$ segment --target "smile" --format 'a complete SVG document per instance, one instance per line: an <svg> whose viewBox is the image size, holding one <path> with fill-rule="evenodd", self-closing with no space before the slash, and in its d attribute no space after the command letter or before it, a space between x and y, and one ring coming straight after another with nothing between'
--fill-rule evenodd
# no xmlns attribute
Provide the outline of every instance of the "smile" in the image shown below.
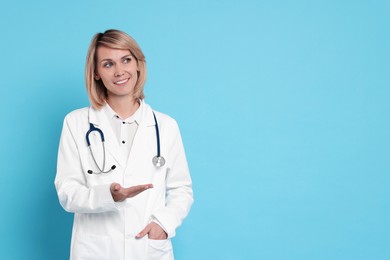
<svg viewBox="0 0 390 260"><path fill-rule="evenodd" d="M125 83L130 79L128 78L126 79L114 82L114 84L119 85L121 85Z"/></svg>

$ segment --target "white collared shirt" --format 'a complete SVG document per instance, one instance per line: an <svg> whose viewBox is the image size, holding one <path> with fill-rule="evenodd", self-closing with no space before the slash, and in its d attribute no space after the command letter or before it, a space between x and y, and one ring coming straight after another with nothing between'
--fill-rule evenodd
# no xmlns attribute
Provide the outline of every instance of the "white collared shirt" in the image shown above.
<svg viewBox="0 0 390 260"><path fill-rule="evenodd" d="M140 105L133 115L125 119L120 118L118 114L107 104L102 108L105 113L119 143L121 148L122 148L122 152L125 156L125 158L128 158L131 150L132 144L140 122L143 106L142 102L140 102Z"/></svg>

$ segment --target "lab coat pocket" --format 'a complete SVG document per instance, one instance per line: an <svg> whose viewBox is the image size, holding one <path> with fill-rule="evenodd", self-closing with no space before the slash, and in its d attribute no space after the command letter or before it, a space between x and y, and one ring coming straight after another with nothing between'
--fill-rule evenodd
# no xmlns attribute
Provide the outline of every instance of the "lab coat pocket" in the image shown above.
<svg viewBox="0 0 390 260"><path fill-rule="evenodd" d="M110 243L110 239L105 236L101 236L90 234L78 234L75 239L73 246L71 259L94 260L108 260L110 255L109 248Z"/></svg>
<svg viewBox="0 0 390 260"><path fill-rule="evenodd" d="M149 260L173 260L174 258L172 244L170 239L162 240L156 240L148 239L149 245L148 250Z"/></svg>

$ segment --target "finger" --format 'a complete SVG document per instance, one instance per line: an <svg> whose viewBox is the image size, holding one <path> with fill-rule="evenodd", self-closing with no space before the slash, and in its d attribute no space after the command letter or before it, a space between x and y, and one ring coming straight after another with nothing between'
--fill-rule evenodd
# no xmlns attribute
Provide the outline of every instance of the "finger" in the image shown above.
<svg viewBox="0 0 390 260"><path fill-rule="evenodd" d="M118 184L117 183L114 187L114 191L119 191L121 186Z"/></svg>
<svg viewBox="0 0 390 260"><path fill-rule="evenodd" d="M118 201L122 201L126 198L124 194L121 194L120 190L123 188L117 183L112 183L110 187L110 191L113 199L117 202Z"/></svg>
<svg viewBox="0 0 390 260"><path fill-rule="evenodd" d="M151 188L153 188L153 184L145 184L136 186L134 186L140 189L145 190Z"/></svg>
<svg viewBox="0 0 390 260"><path fill-rule="evenodd" d="M152 222L150 223L151 227L149 233L148 232L149 239L160 240L168 238L166 232L156 223Z"/></svg>
<svg viewBox="0 0 390 260"><path fill-rule="evenodd" d="M112 191L116 192L120 190L121 189L121 185L117 183L114 183L110 186L112 187Z"/></svg>
<svg viewBox="0 0 390 260"><path fill-rule="evenodd" d="M144 191L148 189L153 188L153 185L151 184L147 184L143 185L139 185L127 188L127 197L133 197Z"/></svg>
<svg viewBox="0 0 390 260"><path fill-rule="evenodd" d="M145 236L147 234L148 234L151 228L150 224L148 224L140 233L136 235L136 238L141 238Z"/></svg>
<svg viewBox="0 0 390 260"><path fill-rule="evenodd" d="M121 185L120 185L117 183L112 183L110 189L112 194L116 193L121 189Z"/></svg>

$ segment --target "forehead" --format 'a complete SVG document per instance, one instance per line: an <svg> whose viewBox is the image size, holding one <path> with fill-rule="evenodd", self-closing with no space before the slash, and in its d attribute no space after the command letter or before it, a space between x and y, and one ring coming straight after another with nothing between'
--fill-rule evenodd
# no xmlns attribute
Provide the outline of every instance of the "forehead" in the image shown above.
<svg viewBox="0 0 390 260"><path fill-rule="evenodd" d="M107 59L112 60L117 60L123 58L124 56L131 55L131 53L129 50L125 49L116 49L110 48L103 46L99 46L96 51L98 61Z"/></svg>

